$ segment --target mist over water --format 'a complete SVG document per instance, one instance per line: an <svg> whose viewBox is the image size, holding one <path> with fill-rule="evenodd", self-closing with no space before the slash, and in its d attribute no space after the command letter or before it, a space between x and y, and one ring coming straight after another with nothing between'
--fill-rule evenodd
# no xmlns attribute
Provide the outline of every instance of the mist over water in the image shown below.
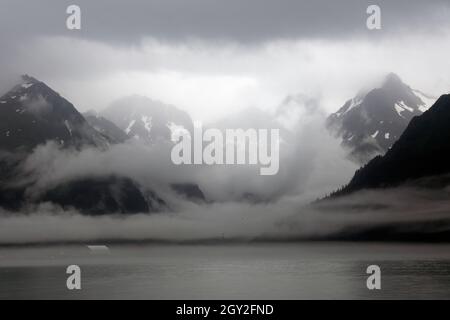
<svg viewBox="0 0 450 320"><path fill-rule="evenodd" d="M82 215L75 211L63 211L59 208L48 204L42 205L27 214L9 213L3 212L1 216L0 233L0 244L58 243L63 242L88 243L99 241L110 242L151 240L156 241L182 242L189 241L237 241L241 242L271 240L295 240L324 239L337 236L346 229L351 228L355 230L386 225L420 222L441 222L450 219L449 209L450 205L447 193L443 192L440 198L436 193L415 189L394 189L390 190L365 192L319 205L311 205L298 198L287 198L271 203L259 204L251 203L225 202L201 205L188 202L180 202L177 211L125 216L121 215L109 215L98 217ZM445 224L428 229L422 226L422 231L431 232L444 231L448 229Z"/></svg>

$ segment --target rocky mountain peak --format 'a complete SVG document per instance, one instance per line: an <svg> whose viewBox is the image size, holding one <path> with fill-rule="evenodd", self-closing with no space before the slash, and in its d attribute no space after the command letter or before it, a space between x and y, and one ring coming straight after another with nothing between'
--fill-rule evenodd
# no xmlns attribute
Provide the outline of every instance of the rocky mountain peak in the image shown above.
<svg viewBox="0 0 450 320"><path fill-rule="evenodd" d="M370 90L366 93L359 93L353 98L348 100L337 112L330 115L327 120L327 126L333 134L342 139L342 145L349 150L349 157L356 162L362 164L366 163L375 156L385 154L399 138L413 117L420 115L430 107L434 100L404 83L398 75L391 73L384 78L381 86Z"/></svg>

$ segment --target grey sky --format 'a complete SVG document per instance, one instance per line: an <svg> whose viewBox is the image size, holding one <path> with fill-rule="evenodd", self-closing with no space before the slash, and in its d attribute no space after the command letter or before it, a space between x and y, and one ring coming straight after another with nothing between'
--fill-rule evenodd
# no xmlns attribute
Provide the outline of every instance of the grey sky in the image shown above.
<svg viewBox="0 0 450 320"><path fill-rule="evenodd" d="M406 29L412 32L433 28L440 24L448 23L449 2L445 0L424 1L420 0L342 0L338 1L322 0L154 0L147 1L137 0L87 0L67 1L37 0L33 1L19 0L0 0L0 28L1 36L11 41L20 41L19 37L31 37L37 35L75 35L65 29L65 10L69 4L76 4L81 7L83 16L83 29L78 35L82 37L113 43L131 44L138 41L143 37L151 37L163 40L178 40L192 37L216 41L222 39L250 43L262 41L269 41L275 38L351 37L360 34L367 34L365 10L369 4L378 4L382 8L384 32L393 32Z"/></svg>
<svg viewBox="0 0 450 320"><path fill-rule="evenodd" d="M124 95L137 93L175 105L191 113L195 117L211 118L223 116L225 112L235 112L247 107L276 108L286 95L300 93L319 98L327 111L335 111L364 85L388 72L397 72L409 85L435 95L447 92L450 87L450 77L446 71L450 70L448 55L450 48L450 2L446 0L423 1L419 0L340 0L151 0L147 1L89 0L66 1L38 0L0 0L0 92L7 90L18 74L27 73L46 82L70 100L81 110L104 108L108 103ZM71 4L78 4L82 11L82 31L66 30L66 7ZM382 30L370 31L366 29L367 4L380 4L382 11Z"/></svg>

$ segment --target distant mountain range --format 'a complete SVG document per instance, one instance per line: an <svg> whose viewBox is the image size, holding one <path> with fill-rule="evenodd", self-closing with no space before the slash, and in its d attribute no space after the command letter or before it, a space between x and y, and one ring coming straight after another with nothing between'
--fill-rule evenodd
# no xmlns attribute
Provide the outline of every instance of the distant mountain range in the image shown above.
<svg viewBox="0 0 450 320"><path fill-rule="evenodd" d="M342 139L342 145L349 150L349 157L356 162L364 164L377 155L385 154L403 133L412 118L421 114L431 106L435 99L409 87L395 74L391 73L384 80L381 87L366 92L362 92L346 102L337 112L330 115L327 120L327 127L337 136Z"/></svg>
<svg viewBox="0 0 450 320"><path fill-rule="evenodd" d="M44 83L29 76L23 76L20 82L0 98L0 206L10 210L19 210L25 206L49 201L65 208L74 208L88 214L155 212L170 206L158 193L159 190L148 190L128 177L112 175L76 178L41 191L38 196L31 197L27 191L35 181L19 186L15 181L26 173L21 171L23 162L37 146L53 141L62 149L90 147L105 150L130 139L135 139L149 145L161 142L174 143L173 136L178 130L193 131L193 123L188 114L172 106L140 96L130 96L116 101L101 113L89 112L81 115L72 104ZM450 95L442 95L430 109L424 95L403 83L397 75L390 74L380 87L347 102L339 111L328 118L328 127L343 139L343 144L351 150L352 155L362 159L374 153L381 153L357 171L350 183L330 196L337 197L365 189L389 188L428 179L432 187L450 184ZM237 118L231 118L220 123L219 128L237 127L246 128L262 123L268 126L277 126L280 119L286 120L286 127L295 126L298 116L292 114L290 105L306 101L300 95L286 99L275 118L253 111L244 112ZM205 202L205 196L196 184L186 182L167 185L177 195L192 201ZM287 141L296 137L287 129L282 132ZM314 109L317 103L307 100L309 106ZM307 108L301 112L309 112Z"/></svg>
<svg viewBox="0 0 450 320"><path fill-rule="evenodd" d="M26 205L44 202L52 202L66 209L73 208L87 214L128 213L155 212L168 207L167 203L152 190L147 190L129 178L112 175L74 179L40 192L38 197L30 197L27 190L34 182L19 186L14 182L23 175L21 164L36 147L50 141L56 142L61 149L70 148L80 149L87 146L105 150L113 144L123 143L131 137L141 139L146 142L153 143L161 139L170 141L172 132L181 126L192 129L192 122L188 115L175 108L158 103L144 97L132 97L119 100L103 113L114 120L117 124L95 113L80 114L73 105L44 83L29 76L22 76L20 83L0 98L0 206L10 210L19 210ZM174 193L193 201L204 201L205 197L197 185L188 183L170 185ZM119 126L126 126L125 133Z"/></svg>
<svg viewBox="0 0 450 320"><path fill-rule="evenodd" d="M156 101L143 96L134 95L122 98L112 103L110 106L100 113L100 116L110 121L122 130L129 138L138 139L149 144L157 143L161 141L172 142L177 131L184 131L193 132L193 121L187 113L171 105Z"/></svg>
<svg viewBox="0 0 450 320"><path fill-rule="evenodd" d="M450 184L450 168L450 95L448 94L440 97L432 107L421 115L413 118L404 132L398 140L384 156L377 156L366 165L356 172L350 183L332 195L334 197L345 195L365 189L375 189L396 187L404 184L417 185L428 187L443 187Z"/></svg>

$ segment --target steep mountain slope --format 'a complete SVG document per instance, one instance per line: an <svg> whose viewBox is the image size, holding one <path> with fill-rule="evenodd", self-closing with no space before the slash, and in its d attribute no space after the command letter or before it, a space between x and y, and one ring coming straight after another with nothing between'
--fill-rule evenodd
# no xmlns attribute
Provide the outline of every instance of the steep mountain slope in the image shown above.
<svg viewBox="0 0 450 320"><path fill-rule="evenodd" d="M408 182L427 177L441 177L437 180L433 179L433 186L442 186L450 181L447 175L450 171L450 95L446 94L440 97L434 105L422 115L413 118L405 131L400 138L384 156L377 156L365 166L356 172L349 184L333 195L337 196L347 194L364 189L395 187Z"/></svg>
<svg viewBox="0 0 450 320"><path fill-rule="evenodd" d="M186 130L193 133L193 123L190 117L187 113L176 108L176 107L152 100L146 97L135 95L120 99L111 104L107 109L100 113L101 116L111 121L124 131L130 137L142 140L147 143L154 143L159 140L166 141L172 141L173 135L177 130Z"/></svg>
<svg viewBox="0 0 450 320"><path fill-rule="evenodd" d="M87 214L93 215L112 214L116 213L127 214L134 214L158 211L166 205L162 199L158 198L156 194L150 193L148 197L140 190L138 185L130 179L111 176L106 177L79 179L59 186L48 191L40 198L40 201L56 203L66 209L75 208Z"/></svg>
<svg viewBox="0 0 450 320"><path fill-rule="evenodd" d="M99 147L105 147L109 144L106 139L87 123L83 117L72 104L42 82L28 76L22 76L22 81L11 90L0 98L0 149L11 151L17 151L21 150L28 151L40 144L53 140L65 147L74 147L78 148L84 145Z"/></svg>
<svg viewBox="0 0 450 320"><path fill-rule="evenodd" d="M416 90L411 89L408 85L404 84L396 74L389 74L385 79L381 87L372 90L367 93L360 93L354 98L347 101L339 111L329 116L327 120L327 125L329 129L342 139L342 145L350 150L350 158L355 161L364 164L376 155L385 153L401 135L413 117L420 115L430 107L433 99Z"/></svg>
<svg viewBox="0 0 450 320"><path fill-rule="evenodd" d="M122 130L118 127L112 122L94 112L87 112L83 114L83 115L86 120L92 127L103 135L110 143L114 144L118 143L122 143L129 139L128 135Z"/></svg>
<svg viewBox="0 0 450 320"><path fill-rule="evenodd" d="M144 190L135 182L128 178L115 175L77 178L66 180L58 185L45 188L40 187L39 194L31 196L27 190L34 188L33 172L28 172L21 167L36 146L42 145L49 141L55 141L63 150L67 147L74 147L80 149L85 146L89 146L105 150L109 144L124 141L127 137L124 133L120 134L120 130L106 120L96 119L107 131L100 132L93 128L75 108L72 104L42 82L28 76L22 76L22 81L11 90L0 98L0 207L10 210L20 210L24 207L45 202L52 202L66 209L74 208L85 214L96 214L154 212L167 205L152 190ZM24 175L26 182L21 182Z"/></svg>
<svg viewBox="0 0 450 320"><path fill-rule="evenodd" d="M176 184L172 184L171 187L175 192L181 196L182 196L191 201L201 203L206 202L206 198L203 192L199 187L198 185L190 183L180 183Z"/></svg>

